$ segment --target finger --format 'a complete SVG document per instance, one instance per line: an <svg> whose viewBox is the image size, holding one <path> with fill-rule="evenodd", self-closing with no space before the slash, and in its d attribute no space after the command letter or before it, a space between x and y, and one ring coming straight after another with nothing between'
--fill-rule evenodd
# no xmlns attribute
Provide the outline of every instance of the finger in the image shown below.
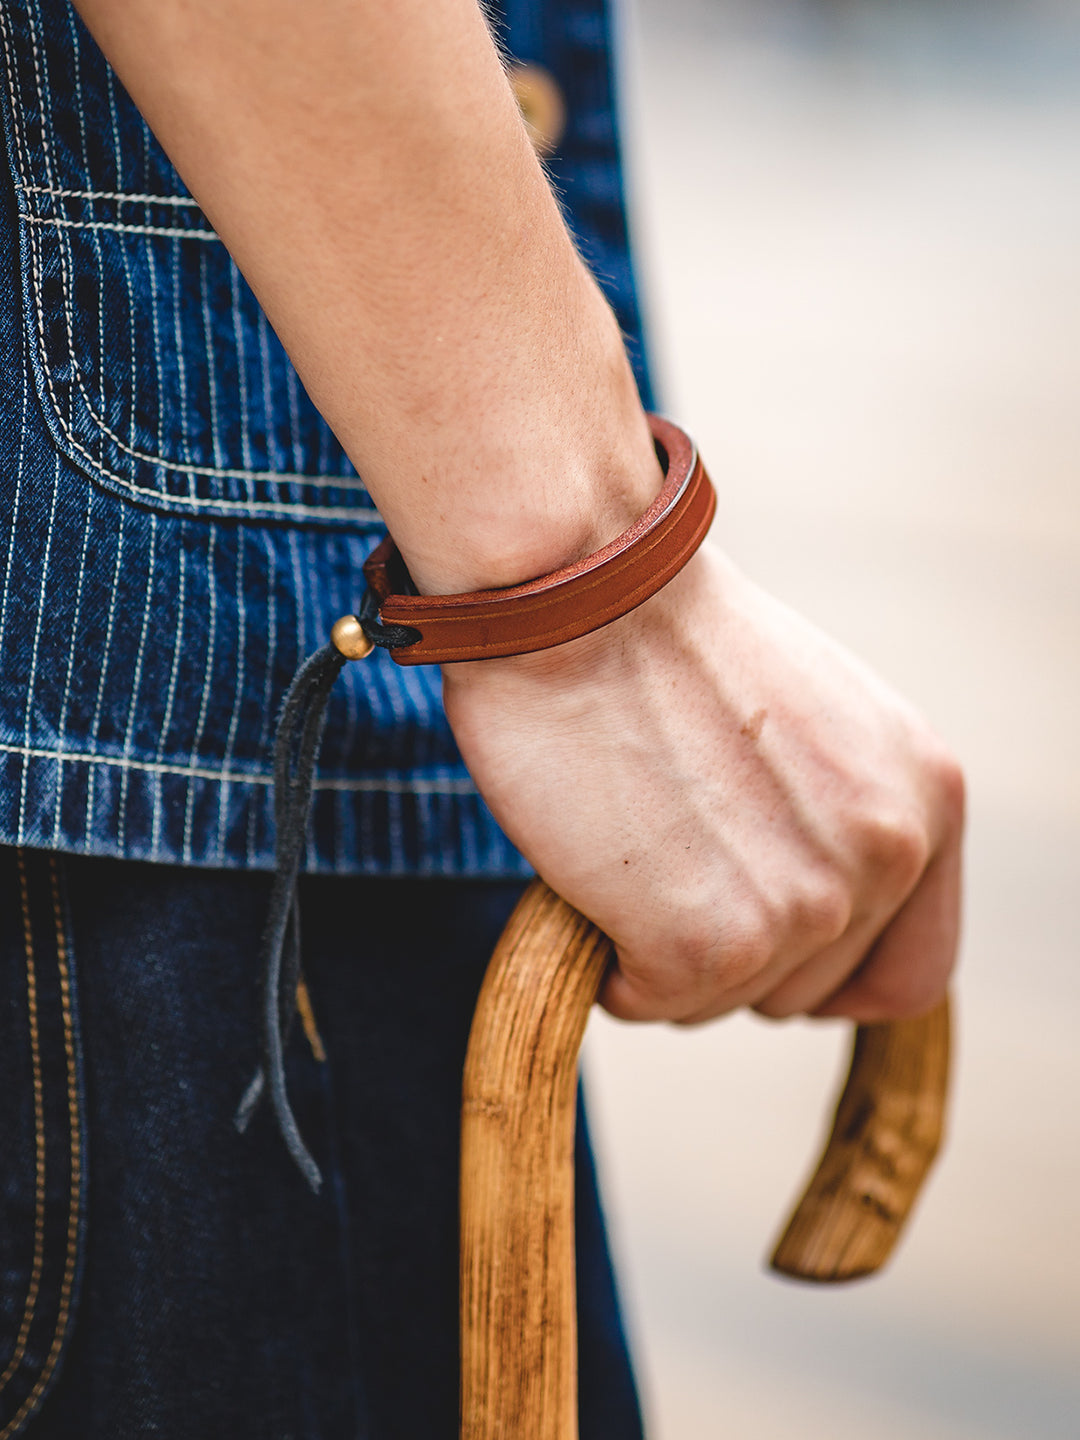
<svg viewBox="0 0 1080 1440"><path fill-rule="evenodd" d="M666 1020L688 1025L704 1023L745 1006L755 1005L809 972L810 980L797 992L816 1003L827 999L862 960L873 940L905 898L897 895L890 908L853 921L843 893L820 886L790 906L783 928L774 930L760 923L760 913L750 906L744 907L751 920L738 923L739 906L731 905L708 945L669 949L661 965L620 951L601 991L600 1004L618 1018L641 1021ZM824 956L821 978L806 968ZM778 1016L804 1007L796 1003L792 1011L770 1011Z"/></svg>
<svg viewBox="0 0 1080 1440"><path fill-rule="evenodd" d="M928 867L922 881L875 944L866 959L833 995L815 1007L814 1013L820 1016L844 1016L862 1023L872 1023L925 1013L943 997L956 957L960 925L961 858L958 838L939 853Z"/></svg>
<svg viewBox="0 0 1080 1440"><path fill-rule="evenodd" d="M803 904L780 945L763 927L729 925L711 945L681 954L669 953L665 965L643 964L619 953L600 993L600 1004L617 1018L632 1020L666 1020L689 1025L702 1023L754 1003L778 989L807 965L815 955L831 950L845 925L835 906ZM887 915L866 926L864 937L851 939L849 958L837 965L812 990L814 1000L825 1000L860 962L875 934L883 928Z"/></svg>
<svg viewBox="0 0 1080 1440"><path fill-rule="evenodd" d="M817 1008L833 997L866 959L875 942L896 916L903 902L898 902L892 911L854 922L842 937L820 951L753 1000L751 1008L768 1019L779 1019L816 1012Z"/></svg>
<svg viewBox="0 0 1080 1440"><path fill-rule="evenodd" d="M600 989L598 1004L615 1018L628 1021L681 1021L698 1000L697 996L687 997L685 985L664 967L650 967L641 971L623 966L617 955ZM734 1002L712 1013L719 1015L736 1006Z"/></svg>

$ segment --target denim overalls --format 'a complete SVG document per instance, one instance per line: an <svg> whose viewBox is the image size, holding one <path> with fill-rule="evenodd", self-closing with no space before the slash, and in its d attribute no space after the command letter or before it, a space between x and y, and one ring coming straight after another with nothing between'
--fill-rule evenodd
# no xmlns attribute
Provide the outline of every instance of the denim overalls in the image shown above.
<svg viewBox="0 0 1080 1440"><path fill-rule="evenodd" d="M305 867L303 967L311 1002L289 1045L289 1091L328 1182L318 1199L308 1193L265 1115L240 1137L231 1120L255 1061L256 947L274 851L269 758L276 707L296 665L359 600L361 562L383 532L364 485L305 392L246 284L66 0L0 0L4 120L10 179L0 198L8 283L0 299L0 1167L0 1437L365 1437L452 1438L456 1424L456 1135L461 1056L482 967L528 867L496 826L463 767L442 714L437 670L396 668L385 654L346 669L331 702ZM604 0L510 0L495 23L512 55L550 70L566 98L567 132L550 165L581 247L607 289L646 387L625 229ZM636 1440L640 1429L587 1148L581 1133L579 1201L583 1440Z"/></svg>

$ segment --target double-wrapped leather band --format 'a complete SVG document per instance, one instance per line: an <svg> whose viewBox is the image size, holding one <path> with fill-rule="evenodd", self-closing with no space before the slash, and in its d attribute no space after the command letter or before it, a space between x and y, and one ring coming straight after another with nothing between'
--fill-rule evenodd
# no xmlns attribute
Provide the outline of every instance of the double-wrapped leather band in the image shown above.
<svg viewBox="0 0 1080 1440"><path fill-rule="evenodd" d="M691 439L676 424L657 416L648 417L659 457L665 469L665 481L655 500L632 527L593 555L535 580L508 588L443 596L424 596L400 592L409 583L403 560L389 536L373 551L364 566L365 579L378 602L378 621L383 627L405 626L419 636L410 643L388 646L397 664L449 663L523 654L556 646L589 633L628 613L660 590L682 568L703 540L715 512L715 494Z"/></svg>

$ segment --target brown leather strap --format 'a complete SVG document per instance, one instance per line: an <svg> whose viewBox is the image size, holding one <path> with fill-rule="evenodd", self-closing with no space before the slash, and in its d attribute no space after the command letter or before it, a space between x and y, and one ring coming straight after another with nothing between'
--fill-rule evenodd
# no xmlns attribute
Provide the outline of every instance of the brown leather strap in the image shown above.
<svg viewBox="0 0 1080 1440"><path fill-rule="evenodd" d="M373 551L364 566L365 579L378 600L378 618L383 626L409 626L420 638L391 652L397 664L449 663L529 653L556 646L594 631L630 612L661 589L685 564L702 542L715 512L716 495L690 438L671 421L650 415L649 420L657 451L665 470L665 481L655 501L629 530L591 556L531 582L502 589L443 596L399 593L409 579L400 555L389 536Z"/></svg>

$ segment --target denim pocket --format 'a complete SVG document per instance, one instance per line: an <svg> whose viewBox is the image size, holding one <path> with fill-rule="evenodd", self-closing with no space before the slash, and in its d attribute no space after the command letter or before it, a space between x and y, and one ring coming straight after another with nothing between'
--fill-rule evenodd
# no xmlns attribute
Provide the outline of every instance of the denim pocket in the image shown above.
<svg viewBox="0 0 1080 1440"><path fill-rule="evenodd" d="M9 153L17 198L27 350L43 412L55 443L68 459L113 493L169 513L356 525L379 521L358 475L307 394L249 287L73 10L33 0L8 0L0 7Z"/></svg>
<svg viewBox="0 0 1080 1440"><path fill-rule="evenodd" d="M57 857L46 852L0 850L0 1152L5 1160L0 1175L0 1440L16 1436L40 1405L56 1375L73 1319L81 1255L84 1161L81 1070L72 957Z"/></svg>

